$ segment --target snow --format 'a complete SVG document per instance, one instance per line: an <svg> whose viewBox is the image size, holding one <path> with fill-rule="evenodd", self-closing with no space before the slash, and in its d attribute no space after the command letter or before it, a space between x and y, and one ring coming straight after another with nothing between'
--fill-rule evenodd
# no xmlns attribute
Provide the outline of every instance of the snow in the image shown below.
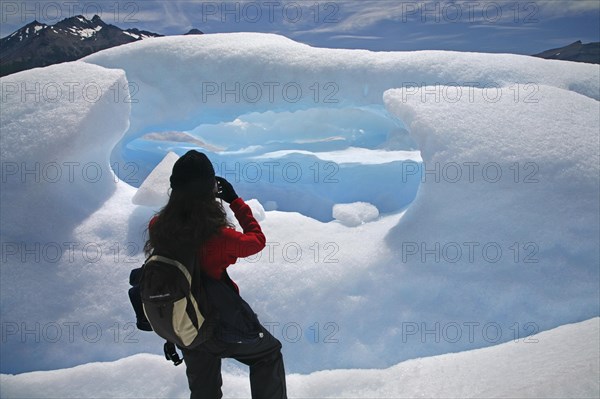
<svg viewBox="0 0 600 399"><path fill-rule="evenodd" d="M129 270L140 265L147 221L167 199L169 163L192 147L206 152L218 173L232 182L238 194L249 201L267 237L266 250L231 267L230 274L263 322L283 344L286 367L290 380L296 396L399 396L406 387L435 396L449 386L457 396L544 396L555 391L573 396L597 396L598 367L588 360L597 355L587 338L597 337L597 327L579 340L579 329L560 329L561 344L552 348L509 341L572 323L599 316L598 131L598 66L510 55L432 51L392 53L312 48L272 34L220 34L161 38L106 50L80 61L26 71L0 78L2 101L1 278L2 352L0 371L7 374L75 367L81 379L62 371L2 377L2 387L18 395L40 396L50 391L40 384L55 377L57 390L71 380L114 396L130 395L129 384L109 384L107 379L119 380L123 368L132 369L128 383L141 375L159 375L168 363L147 353L161 353L161 339L136 330L127 296ZM183 370L171 368L173 379L139 378L140 392L166 396L187 396ZM351 227L333 219L334 204L372 203L380 217ZM520 362L491 363L480 357L464 368L452 353L485 348L492 360L509 347L527 354ZM229 396L247 395L247 375L228 365ZM147 133L182 132L203 143L144 139ZM425 365L449 360L442 373L425 374ZM294 102L279 89L301 87L304 95ZM205 91L236 88L239 81L240 98ZM260 101L251 101L252 81L264 90ZM544 379L524 374L529 361ZM268 87L276 89L270 102ZM161 391L154 383L169 384ZM138 371L143 363L149 374Z"/></svg>
<svg viewBox="0 0 600 399"><path fill-rule="evenodd" d="M77 29L77 31L76 31L78 35L82 36L82 40L93 36L104 27L98 26L94 28Z"/></svg>
<svg viewBox="0 0 600 399"><path fill-rule="evenodd" d="M246 201L245 201L249 206L251 209L254 216L258 222L262 222L266 219L266 215L265 210L263 206L260 202L255 199L251 199Z"/></svg>
<svg viewBox="0 0 600 399"><path fill-rule="evenodd" d="M338 204L334 205L332 213L334 218L345 226L353 227L376 220L379 216L379 212L377 208L371 204L364 202L357 202L350 204Z"/></svg>
<svg viewBox="0 0 600 399"><path fill-rule="evenodd" d="M384 164L396 161L406 161L421 162L422 160L419 151L402 151L380 150L373 150L361 148L350 147L346 149L337 151L331 151L313 152L301 150L284 150L267 153L256 157L255 159L281 158L293 154L297 154L312 155L321 160L333 162L339 164L358 163L364 165L373 165Z"/></svg>
<svg viewBox="0 0 600 399"><path fill-rule="evenodd" d="M137 191L132 199L133 204L138 205L142 205L150 207L163 207L168 201L168 194L170 187L170 183L169 178L173 167L179 156L173 152L169 152L144 181Z"/></svg>
<svg viewBox="0 0 600 399"><path fill-rule="evenodd" d="M170 150L182 154L182 143L169 143L160 147L141 138L147 133L176 130L189 133L206 144L212 159L232 172L240 189L263 203L277 203L281 211L297 211L324 222L331 221L331 208L335 203L370 202L384 213L399 212L413 201L419 184L413 175L400 187L383 183L383 179L369 179L370 186L360 185L366 175L388 175L403 167L399 154L383 154L390 151L414 151L418 149L403 123L389 115L382 104L383 93L389 89L433 84L466 86L472 88L489 87L492 95L495 87L506 87L504 93L507 97L520 84L522 96L533 95L537 85L545 84L577 92L596 99L599 95L598 70L592 65L550 62L525 56L434 51L380 53L360 50L342 50L314 48L277 35L241 33L208 35L204 37L171 37L117 47L86 57L85 61L106 67L124 69L132 86L132 110L130 130L111 155L112 162L136 162L142 181ZM297 170L302 172L301 180L293 184L288 181L295 180ZM322 152L349 151L335 154L340 160ZM352 148L361 148L364 154L351 153ZM354 165L346 164L354 155L358 158ZM239 151L251 149L246 156L240 156ZM277 167L269 168L271 162L280 162ZM339 181L344 181L344 189L339 188ZM359 193L353 187L364 187ZM289 154L282 158L280 150ZM189 149L198 146L189 142ZM378 151L366 155L367 150Z"/></svg>
<svg viewBox="0 0 600 399"><path fill-rule="evenodd" d="M384 100L389 111L402 118L419 144L423 160L421 171L415 171L421 178L419 196L408 210L400 226L390 234L389 240L399 244L404 241L442 242L451 234L453 241L460 242L473 241L498 243L507 249L510 242L533 243L540 248L536 256L547 271L566 266L597 275L597 264L570 263L567 254L593 260L598 259L598 223L599 183L598 179L600 118L597 101L563 89L539 85L534 103L504 95L495 102L486 100L483 90L475 89L473 99L451 102L423 101L419 95L409 96L405 90L394 89L385 93ZM444 208L443 219L430 210ZM461 115L461 118L447 118L449 114ZM462 229L454 231L459 224Z"/></svg>
<svg viewBox="0 0 600 399"><path fill-rule="evenodd" d="M600 394L598 375L600 358L599 319L595 318L584 322L564 326L524 339L520 339L490 348L411 360L383 369L327 370L304 375L296 374L288 375L288 397L293 398L317 397L370 398L472 398L495 397L544 398L597 398ZM91 363L69 369L0 376L3 397L15 398L44 397L87 398L127 397L184 398L188 395L184 369L174 367L161 356L140 354L108 363ZM250 397L247 371L227 361L224 366L224 398Z"/></svg>
<svg viewBox="0 0 600 399"><path fill-rule="evenodd" d="M74 62L20 73L2 79L2 144L0 151L2 162L2 191L0 195L3 204L13 204L2 208L2 231L4 240L34 238L39 241L48 238L62 239L70 235L72 229L112 195L115 189L115 181L109 159L110 150L128 128L129 104L123 101L124 91L119 98L111 88L118 86L127 87L124 71L111 70L80 62Z"/></svg>
<svg viewBox="0 0 600 399"><path fill-rule="evenodd" d="M136 39L139 39L140 37L140 35L134 34L130 32L126 31L123 31L123 33L128 35Z"/></svg>
<svg viewBox="0 0 600 399"><path fill-rule="evenodd" d="M140 136L148 126L159 125L196 127L203 123L231 121L246 113L280 110L292 111L314 107L340 108L347 105L381 104L381 95L385 90L403 85L446 84L464 85L469 81L473 87L532 83L545 84L576 91L598 100L597 68L592 65L571 63L563 64L519 55L464 53L433 51L379 53L362 50L343 50L314 48L274 34L235 33L200 36L178 36L120 46L87 56L84 60L98 65L126 70L129 80L139 86L136 99L145 105L132 110L131 136ZM152 58L155 68L147 69L148 56ZM297 96L292 88L301 87L302 95ZM164 93L178 93L177 101Z"/></svg>

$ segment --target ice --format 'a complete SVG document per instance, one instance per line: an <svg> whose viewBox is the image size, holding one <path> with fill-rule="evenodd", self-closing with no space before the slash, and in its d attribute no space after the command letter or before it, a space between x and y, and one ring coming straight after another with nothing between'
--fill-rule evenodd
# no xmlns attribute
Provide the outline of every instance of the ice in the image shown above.
<svg viewBox="0 0 600 399"><path fill-rule="evenodd" d="M306 375L292 374L287 377L289 397L351 398L472 398L495 397L544 398L597 398L600 393L598 378L600 352L599 319L595 318L581 323L565 326L530 337L489 348L407 361L386 369L326 370ZM3 396L14 398L47 397L78 398L113 397L128 398L149 397L163 398L188 397L187 382L182 370L174 367L161 356L140 354L109 363L92 363L68 369L12 375L0 374ZM224 398L250 397L247 373L227 362L224 367Z"/></svg>
<svg viewBox="0 0 600 399"><path fill-rule="evenodd" d="M13 74L0 79L2 91L1 134L2 185L0 191L0 228L2 240L2 263L0 283L2 324L1 370L46 369L61 364L76 364L98 358L98 353L109 352L97 346L92 350L61 340L68 336L68 331L56 331L55 326L87 327L93 342L97 326L102 325L105 339L109 320L118 320L126 309L119 299L112 303L106 298L123 298L125 270L119 271L119 261L132 260L133 252L138 252L142 233L140 221L134 223L130 230L129 221L135 219L136 208L130 203L135 190L118 179L112 171L120 166L109 162L110 152L128 128L130 105L127 101L127 81L122 70L104 68L80 62L72 62ZM20 333L7 339L15 325ZM21 336L21 328L31 331L31 335Z"/></svg>
<svg viewBox="0 0 600 399"><path fill-rule="evenodd" d="M242 115L256 112L305 110L311 108L344 108L381 103L381 96L388 88L429 84L466 85L482 87L532 83L549 85L579 92L590 97L598 99L598 69L592 65L535 59L525 56L501 54L460 53L447 51L379 52L314 48L274 34L243 33L158 38L149 42L142 41L106 50L86 57L84 61L106 67L125 69L129 80L138 89L132 96L140 106L133 108L128 140L142 135L150 126L157 127L192 129L203 124L231 122Z"/></svg>
<svg viewBox="0 0 600 399"><path fill-rule="evenodd" d="M343 371L334 369L386 369L403 361L497 345L533 333L599 316L598 191L598 66L518 56L434 51L390 53L312 48L275 35L245 34L157 38L150 43L138 42L98 53L82 62L67 63L6 76L2 82L2 263L0 284L2 321L2 373L55 369L101 361L150 362L148 353L161 354L162 342L155 335L136 331L127 295L129 270L140 265L148 221L165 198L167 183L146 179L170 151L179 155L194 147L207 153L219 174L231 181L239 195L250 201L268 240L264 251L228 269L262 322L282 341L288 373L313 373L315 391L352 396L353 390L393 396L410 382L398 377L427 361L414 360L414 368L389 369L389 385L370 387L371 376L385 371ZM371 203L381 213L377 219L351 228L331 219L334 204ZM236 90L236 84L262 87L264 98L254 103L230 95L222 99L222 88ZM182 371L173 380L163 395L187 395ZM232 395L247 395L247 377L234 372ZM300 85L304 95L294 103L279 90L287 83L290 90ZM60 101L47 101L54 84L66 88ZM493 384L493 391L473 391L472 397L508 392ZM559 386L572 393L579 387L573 378ZM97 86L106 94L94 102L88 100ZM95 163L103 170L101 180L92 179ZM63 167L60 179L49 174L57 164ZM546 359L542 353L525 351L532 360ZM279 88L270 102L267 83ZM546 381L562 381L553 370ZM68 95L71 84L78 83L72 100ZM35 81L40 83L40 98L35 98ZM167 176L170 167L163 165L157 171ZM307 387L299 396L317 395ZM467 378L456 371L454 382Z"/></svg>
<svg viewBox="0 0 600 399"><path fill-rule="evenodd" d="M265 209L259 201L255 199L252 199L244 201L248 204L252 211L254 217L260 222L264 221L266 217Z"/></svg>
<svg viewBox="0 0 600 399"><path fill-rule="evenodd" d="M2 161L2 188L0 195L2 206L2 240L24 239L35 236L38 241L43 238L66 239L62 234L75 226L112 195L115 189L115 179L109 160L110 151L129 126L129 104L124 102L127 86L123 70L111 70L81 62L76 62L42 69L35 69L1 78L2 111L0 115L2 130L0 153ZM118 96L114 87L125 87Z"/></svg>
<svg viewBox="0 0 600 399"><path fill-rule="evenodd" d="M332 213L334 218L345 226L353 227L376 220L379 216L379 212L377 208L371 204L363 202L357 202L350 204L338 204L334 205Z"/></svg>
<svg viewBox="0 0 600 399"><path fill-rule="evenodd" d="M163 207L168 201L168 194L170 187L170 177L173 166L179 157L178 155L173 152L169 152L150 174L136 192L136 193L132 199L133 204L151 207Z"/></svg>
<svg viewBox="0 0 600 399"><path fill-rule="evenodd" d="M135 162L143 179L169 151L177 151L183 147L194 148L202 141L209 154L235 181L238 186L263 203L276 202L279 210L299 212L325 222L331 220L331 208L335 203L370 202L384 213L399 212L415 198L419 182L411 175L401 186L384 184L382 179L369 179L364 177L388 175L404 167L393 152L407 152L406 158L415 159L408 153L417 149L402 121L390 116L383 107L383 94L387 89L431 85L461 85L471 88L488 87L491 95L496 87L532 86L521 96L528 96L540 83L578 92L598 100L598 70L592 65L556 62L516 55L465 53L438 51L403 52L378 52L313 48L273 34L238 33L205 35L196 37L172 37L122 46L91 55L84 61L107 67L125 70L132 89L131 127L126 137L114 148L111 160L122 163ZM187 132L196 138L187 143L176 142L150 143L143 138L146 134L169 131ZM303 179L290 185L294 177L296 162ZM257 162L260 169L260 175L253 174ZM515 94L506 89L505 96ZM354 187L365 188L358 193ZM470 97L467 89L462 96ZM281 151L290 154L283 158Z"/></svg>
<svg viewBox="0 0 600 399"><path fill-rule="evenodd" d="M383 114L385 110L381 109L314 109L292 112L271 112L247 114L233 121L213 125L203 124L188 134L187 142L174 141L172 132L151 133L152 137L172 138L171 143L163 140L159 143L147 139L147 134L128 143L126 149L127 156L134 156L142 171L152 167L158 149L166 148L180 152L182 148L202 147L212 160L218 173L233 180L239 188L263 203L278 203L283 211L297 211L323 221L331 221L331 206L336 202L370 201L386 212L397 211L412 201L418 186L418 179L412 178L400 187L395 187L378 180L368 180L369 188L359 191L355 188L365 185L364 174L388 174L406 160L420 162L420 155L406 131L398 127L398 123ZM186 137L181 133L178 138Z"/></svg>
<svg viewBox="0 0 600 399"><path fill-rule="evenodd" d="M311 155L325 161L333 162L339 165L344 164L377 165L389 163L396 161L404 161L421 162L420 151L404 151L382 150L374 150L363 148L350 147L346 149L337 151L326 151L314 152L299 150L283 150L267 153L255 158L258 159L270 159L283 158L291 154Z"/></svg>
<svg viewBox="0 0 600 399"><path fill-rule="evenodd" d="M403 119L420 147L423 160L422 168L403 170L404 175L416 173L422 180L418 196L397 228L390 233L389 242L399 248L402 241L425 242L448 242L447 236L460 243L470 241L499 243L506 251L511 251L509 243L535 243L537 264L528 269L542 269L572 273L579 271L598 278L598 220L599 184L598 175L600 118L597 101L563 89L540 85L536 89L534 102L505 95L493 102L486 100L482 89L473 90L474 99L455 102L424 101L401 90L390 90L383 95L388 109ZM513 258L496 266L514 266ZM448 118L451 113L460 117Z"/></svg>
<svg viewBox="0 0 600 399"><path fill-rule="evenodd" d="M169 152L165 157L150 174L136 192L132 199L132 203L136 205L141 205L157 209L161 208L167 204L170 187L169 179L173 167L179 156L173 152ZM265 210L259 201L255 199L250 199L246 201L252 210L254 216L259 222L265 219Z"/></svg>

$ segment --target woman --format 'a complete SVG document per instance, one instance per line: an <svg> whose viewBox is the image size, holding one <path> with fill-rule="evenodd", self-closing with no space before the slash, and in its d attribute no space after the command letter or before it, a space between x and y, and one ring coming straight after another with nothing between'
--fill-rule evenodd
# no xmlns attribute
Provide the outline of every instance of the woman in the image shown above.
<svg viewBox="0 0 600 399"><path fill-rule="evenodd" d="M222 398L221 358L233 358L249 366L252 398L286 398L285 374L280 342L263 327L250 307L240 296L238 287L229 277L226 269L240 257L248 257L261 251L265 245L265 236L247 204L238 196L230 183L222 178L216 177L212 164L204 154L191 149L174 164L170 181L172 189L168 203L151 221L149 227L149 237L145 247L147 253L153 252L185 262L193 259L196 266L193 279L207 296L208 309L202 309L203 314L207 314L207 321L215 327L208 340L193 349L182 349L191 394L191 398ZM229 204L244 232L237 232L227 221L225 212L217 197Z"/></svg>

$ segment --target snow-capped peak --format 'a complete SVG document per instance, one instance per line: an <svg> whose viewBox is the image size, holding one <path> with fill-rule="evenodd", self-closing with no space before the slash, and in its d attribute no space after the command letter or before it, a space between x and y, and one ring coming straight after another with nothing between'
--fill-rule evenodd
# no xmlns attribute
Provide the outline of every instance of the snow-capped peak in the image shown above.
<svg viewBox="0 0 600 399"><path fill-rule="evenodd" d="M48 25L34 21L23 27L5 38L0 39L0 49L3 55L0 65L2 69L0 75L2 76L23 70L78 59L94 52L148 38L162 36L152 32L135 29L124 30L114 25L105 23L97 14L90 20L81 14L65 19L53 25Z"/></svg>
<svg viewBox="0 0 600 399"><path fill-rule="evenodd" d="M79 36L81 41L82 40L88 39L94 36L107 25L96 14L91 21L80 15L63 20L52 27L57 31L69 35Z"/></svg>
<svg viewBox="0 0 600 399"><path fill-rule="evenodd" d="M39 34L40 31L48 27L48 25L41 23L36 20L24 26L18 30L14 32L5 39L7 42L13 40L17 40L20 42L28 38Z"/></svg>

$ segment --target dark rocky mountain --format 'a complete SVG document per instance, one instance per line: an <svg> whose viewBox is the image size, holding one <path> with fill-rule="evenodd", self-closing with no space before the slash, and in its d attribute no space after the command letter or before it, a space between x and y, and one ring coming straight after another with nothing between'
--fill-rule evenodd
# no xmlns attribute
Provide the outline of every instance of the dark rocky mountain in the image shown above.
<svg viewBox="0 0 600 399"><path fill-rule="evenodd" d="M203 32L195 28L192 29L186 33L184 34L187 35L198 35L203 34Z"/></svg>
<svg viewBox="0 0 600 399"><path fill-rule="evenodd" d="M62 62L71 61L81 58L98 51L136 41L150 38L164 36L156 33L135 29L129 29L123 30L113 25L107 24L97 15L90 20L80 15L65 19L53 25L48 25L34 21L26 25L10 35L0 40L0 77L5 75L32 68L46 66ZM199 30L193 29L186 34L203 34Z"/></svg>
<svg viewBox="0 0 600 399"><path fill-rule="evenodd" d="M562 60L598 64L600 64L600 42L596 42L585 44L583 44L580 40L567 46L549 50L534 55L533 56L547 59Z"/></svg>

